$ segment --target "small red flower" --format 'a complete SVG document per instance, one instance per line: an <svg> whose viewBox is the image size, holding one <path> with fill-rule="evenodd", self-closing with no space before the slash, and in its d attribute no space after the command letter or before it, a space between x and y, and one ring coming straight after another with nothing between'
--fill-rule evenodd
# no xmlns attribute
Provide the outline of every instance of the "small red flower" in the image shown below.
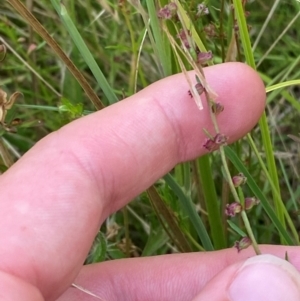
<svg viewBox="0 0 300 301"><path fill-rule="evenodd" d="M205 89L201 83L197 83L195 86L195 88L198 94L201 95L204 91Z"/></svg>
<svg viewBox="0 0 300 301"><path fill-rule="evenodd" d="M205 143L203 145L208 151L212 151L217 150L220 146L221 145L225 145L227 143L228 137L226 135L219 133L215 136L215 137L211 139L211 138L206 139Z"/></svg>
<svg viewBox="0 0 300 301"><path fill-rule="evenodd" d="M186 49L190 49L192 47L189 44L188 36L192 36L191 35L190 31L185 32L187 31L184 30L182 28L177 36L181 39L179 40L181 40L183 44Z"/></svg>
<svg viewBox="0 0 300 301"><path fill-rule="evenodd" d="M222 112L223 112L224 108L224 106L220 103L219 102L217 103L212 102L212 107L211 105L212 111L213 113L217 115Z"/></svg>
<svg viewBox="0 0 300 301"><path fill-rule="evenodd" d="M234 202L235 203L228 204L226 205L225 214L226 215L232 217L234 217L236 214L241 212L242 210L242 205L240 203Z"/></svg>
<svg viewBox="0 0 300 301"><path fill-rule="evenodd" d="M209 151L213 151L218 149L218 144L217 146L213 139L207 138L204 144L203 143L203 147L204 147Z"/></svg>
<svg viewBox="0 0 300 301"><path fill-rule="evenodd" d="M252 243L251 239L248 237L243 237L240 241L236 241L234 245L235 249L236 247L238 251L239 252L244 249L248 248Z"/></svg>
<svg viewBox="0 0 300 301"><path fill-rule="evenodd" d="M248 210L252 209L254 206L259 204L260 202L260 200L254 197L246 197L245 200L245 209Z"/></svg>
<svg viewBox="0 0 300 301"><path fill-rule="evenodd" d="M215 136L214 140L216 144L221 145L225 145L227 142L228 141L228 137L226 135L219 133Z"/></svg>
<svg viewBox="0 0 300 301"><path fill-rule="evenodd" d="M212 59L213 57L212 51L207 51L209 52L199 52L197 55L197 62L201 64L203 64Z"/></svg>
<svg viewBox="0 0 300 301"><path fill-rule="evenodd" d="M196 74L195 78L196 76L196 80L197 82L194 87L195 87L196 92L197 90L198 95L200 95L205 91L205 87L202 84L198 76ZM193 94L192 91L189 91L189 94L192 98Z"/></svg>
<svg viewBox="0 0 300 301"><path fill-rule="evenodd" d="M177 9L177 5L174 3L172 2L166 5L162 8L159 10L157 14L159 18L164 19L170 19L176 15Z"/></svg>
<svg viewBox="0 0 300 301"><path fill-rule="evenodd" d="M204 3L200 3L202 4L198 4L197 7L197 16L200 16L209 14L209 11L207 7Z"/></svg>
<svg viewBox="0 0 300 301"><path fill-rule="evenodd" d="M245 184L247 180L247 178L242 174L244 173L240 173L238 174L232 178L233 183L235 187L238 187Z"/></svg>

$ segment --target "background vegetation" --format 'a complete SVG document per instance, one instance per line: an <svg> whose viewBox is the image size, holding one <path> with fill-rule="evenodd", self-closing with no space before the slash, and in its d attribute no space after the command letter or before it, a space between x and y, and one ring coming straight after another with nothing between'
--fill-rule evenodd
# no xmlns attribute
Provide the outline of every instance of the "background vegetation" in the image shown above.
<svg viewBox="0 0 300 301"><path fill-rule="evenodd" d="M47 43L14 8L19 1L0 2L0 43L7 47L7 54L0 66L0 87L10 95L17 90L23 94L8 112L5 121L6 125L0 128L0 155L1 171L5 170L42 137L73 120L130 95L162 77L182 71L173 48L163 29L164 25L179 44L176 29L180 25L174 21L157 19L157 11L169 1L73 0L65 1L62 8L58 0L38 1L33 0L21 1L40 22L86 79L96 95L87 94L57 54L57 49ZM197 15L197 6L201 2L194 0L174 2L181 4L187 14L190 28L194 27L202 47L212 51L214 57L211 63L216 64L230 60L245 61L257 69L266 85L268 94L266 114L251 135L229 148L225 148L229 169L232 175L242 171L249 179L243 190L245 196L254 196L262 202L247 214L258 243L298 244L300 186L299 181L299 143L290 138L289 134L297 135L300 131L300 93L299 89L300 33L300 3L295 0L239 1L211 0L204 3L209 8L209 14ZM204 158L178 166L168 175L119 212L108 218L96 239L87 262L101 261L105 259L162 254L174 252L208 250L230 247L245 234L244 223L239 215L230 219L224 214L225 206L233 200L221 164L220 153L216 152ZM183 57L185 68L190 68L187 63Z"/></svg>

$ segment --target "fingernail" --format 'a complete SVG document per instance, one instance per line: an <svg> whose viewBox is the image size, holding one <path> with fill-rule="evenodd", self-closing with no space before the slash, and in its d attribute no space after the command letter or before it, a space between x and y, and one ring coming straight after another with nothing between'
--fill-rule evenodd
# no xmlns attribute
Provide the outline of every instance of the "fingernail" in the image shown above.
<svg viewBox="0 0 300 301"><path fill-rule="evenodd" d="M277 301L281 300L296 301L300 301L300 275L294 266L293 266L287 261L271 255L260 255L248 259L237 272L237 273L230 285L228 289L229 300L234 301L251 301L268 300Z"/></svg>

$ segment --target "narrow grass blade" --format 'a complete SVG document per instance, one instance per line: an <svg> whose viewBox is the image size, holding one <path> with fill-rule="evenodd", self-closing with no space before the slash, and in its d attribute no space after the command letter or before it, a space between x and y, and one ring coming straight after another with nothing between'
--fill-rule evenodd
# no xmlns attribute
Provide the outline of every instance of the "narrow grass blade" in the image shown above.
<svg viewBox="0 0 300 301"><path fill-rule="evenodd" d="M157 15L157 10L155 6L156 1L150 0L146 0L146 2L150 18L150 27L156 44L151 46L157 48L157 53L159 57L159 61L161 65L162 73L163 71L163 76L167 76L172 74L171 55L170 46L161 28Z"/></svg>
<svg viewBox="0 0 300 301"><path fill-rule="evenodd" d="M220 211L220 203L217 198L216 189L213 179L209 158L209 155L207 155L202 157L197 160L198 164L198 170L200 177L201 184L201 188L205 201L206 209L208 214L208 218L210 226L212 239L215 249L221 249L226 248L226 242L224 232L222 225L222 221Z"/></svg>
<svg viewBox="0 0 300 301"><path fill-rule="evenodd" d="M2 160L6 167L11 167L13 165L14 161L4 142L2 137L0 137L0 160L2 157ZM0 173L1 175L1 171Z"/></svg>
<svg viewBox="0 0 300 301"><path fill-rule="evenodd" d="M180 17L180 20L186 29L188 29L191 33L192 39L195 43L201 52L205 52L207 51L205 46L201 39L200 38L192 22L190 17L189 17L184 9L178 0L175 2L178 8L178 13Z"/></svg>
<svg viewBox="0 0 300 301"><path fill-rule="evenodd" d="M195 209L195 207L190 197L189 197L184 193L182 189L176 182L173 177L169 174L167 174L164 178L166 182L174 192L177 196L181 206L182 206L183 210L187 213L203 245L203 246L206 251L211 251L214 249L212 243L205 227L201 219Z"/></svg>
<svg viewBox="0 0 300 301"><path fill-rule="evenodd" d="M286 186L289 192L290 196L290 198L294 207L297 213L299 211L298 202L297 203L296 198L290 183L289 177L283 162L279 157L279 162L283 176L285 183ZM299 141L300 143L300 140L298 137Z"/></svg>
<svg viewBox="0 0 300 301"><path fill-rule="evenodd" d="M233 3L236 14L236 16L238 23L240 35L240 38L242 42L244 50L244 54L246 59L247 64L251 66L252 68L256 69L255 64L255 62L252 50L249 34L246 21L245 14L243 8L242 1L238 0L233 0Z"/></svg>
<svg viewBox="0 0 300 301"><path fill-rule="evenodd" d="M19 55L17 51L15 51L14 47L10 46L10 44L5 40L1 37L0 38L0 42L1 42L13 53L15 57L17 57L20 62L27 68L42 82L56 95L61 98L61 94L56 90L54 88L51 84L49 84L47 80L46 80L35 70L31 66L28 62ZM0 85L5 85L5 83L0 81Z"/></svg>
<svg viewBox="0 0 300 301"><path fill-rule="evenodd" d="M70 35L74 43L78 49L86 63L89 67L94 76L104 93L108 100L110 104L114 103L118 101L118 99L114 92L112 88L107 81L105 77L85 43L68 13L65 6L58 0L50 0L53 6L57 12Z"/></svg>
<svg viewBox="0 0 300 301"><path fill-rule="evenodd" d="M288 25L277 38L267 51L264 54L260 59L257 65L258 66L262 63L269 54L275 47L278 42L282 39L290 28L296 21L299 18L300 14L300 10L295 17L290 21Z"/></svg>
<svg viewBox="0 0 300 301"><path fill-rule="evenodd" d="M154 231L150 231L152 232L149 234L147 242L145 246L141 255L143 257L147 256L151 256L156 255L157 250L158 250L164 246L166 245L169 240L169 238L165 231L162 229L161 228L158 232Z"/></svg>
<svg viewBox="0 0 300 301"><path fill-rule="evenodd" d="M276 214L279 219L281 223L282 227L286 228L284 217L284 213L281 205L282 201L280 195L280 189L277 170L275 160L271 138L265 111L259 121L259 125L261 132L263 144L266 153L266 157L268 169L273 182L275 186L276 190L272 189L272 193L275 204ZM239 0L233 0L233 3L240 32L240 36L242 43L247 64L256 70L255 62L253 54L248 30L245 15L243 8L242 2Z"/></svg>
<svg viewBox="0 0 300 301"><path fill-rule="evenodd" d="M105 108L101 101L97 95L91 87L85 78L78 69L68 57L55 40L51 36L36 18L31 14L20 0L10 0L9 2L13 7L30 25L48 44L56 54L66 65L69 70L77 80L87 95L94 105L96 109L100 109Z"/></svg>
<svg viewBox="0 0 300 301"><path fill-rule="evenodd" d="M227 222L232 229L238 234L242 237L244 237L248 235L243 231L235 224L231 221L229 220L227 220Z"/></svg>
<svg viewBox="0 0 300 301"><path fill-rule="evenodd" d="M260 200L263 207L265 211L277 229L280 235L281 235L287 244L291 245L295 245L294 241L293 241L283 225L276 215L273 209L269 203L265 196L259 187L256 183L253 178L249 172L245 167L233 150L229 147L224 147L226 155L229 159L232 162L239 172L242 172L247 178L247 184L248 186L256 197Z"/></svg>
<svg viewBox="0 0 300 301"><path fill-rule="evenodd" d="M280 193L277 189L272 179L270 174L267 169L255 144L250 134L249 136L248 134L247 138L251 147L251 148L254 152L261 167L272 189L272 193L274 193L278 199L281 199ZM283 213L292 233L294 237L294 241L296 241L298 245L299 243L299 236L294 224L283 202L278 203L278 205L282 208L280 208Z"/></svg>
<svg viewBox="0 0 300 301"><path fill-rule="evenodd" d="M176 217L172 211L165 203L162 199L154 186L151 186L147 191L150 200L154 208L157 213L160 220L167 233L180 251L185 252L191 252L192 250L185 236L179 226Z"/></svg>
<svg viewBox="0 0 300 301"><path fill-rule="evenodd" d="M278 90L289 86L300 85L300 80L292 80L285 82L272 85L269 86L268 83L271 82L271 79L267 76L264 74L260 74L262 78L267 85L266 89L266 93L270 93L270 92ZM300 111L300 104L298 100L294 97L287 91L285 90L281 90L279 93L284 97L286 101L290 103L299 113ZM275 98L271 98L271 100L268 96L268 104L272 102L274 99Z"/></svg>
<svg viewBox="0 0 300 301"><path fill-rule="evenodd" d="M256 48L259 43L260 40L267 27L268 24L272 18L276 9L278 5L281 1L282 0L275 0L274 4L272 6L271 10L270 10L266 19L258 34L256 39L253 45L253 50L254 52Z"/></svg>
<svg viewBox="0 0 300 301"><path fill-rule="evenodd" d="M298 80L292 80L284 82L283 82L273 85L266 87L266 93L268 93L275 90L287 87L296 85L300 85L300 79L296 79Z"/></svg>

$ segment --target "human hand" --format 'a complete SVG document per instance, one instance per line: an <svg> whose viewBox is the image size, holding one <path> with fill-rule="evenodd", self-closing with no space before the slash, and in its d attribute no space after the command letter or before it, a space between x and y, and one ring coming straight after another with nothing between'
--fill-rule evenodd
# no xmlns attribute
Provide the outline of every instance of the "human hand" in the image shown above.
<svg viewBox="0 0 300 301"><path fill-rule="evenodd" d="M233 249L207 253L179 254L155 257L120 260L81 267L101 224L109 214L116 211L174 167L177 163L193 159L205 153L203 127L213 134L213 127L207 110L199 111L187 92L189 88L183 75L179 74L155 83L137 94L103 110L75 121L43 139L4 174L0 178L0 240L0 300L19 300L26 301L57 300L62 301L97 300L73 288L66 290L74 280L79 285L91 291L106 301L125 300L204 300L282 300L283 296L288 300L299 300L299 277L288 262L271 257L257 256L249 261L263 261L270 260L275 263L250 264L244 261L255 253L250 249L238 253ZM229 142L233 142L247 133L257 122L264 108L265 94L263 85L256 73L247 66L237 63L232 63L205 68L207 80L219 96L218 100L226 109L218 117L221 132L229 136ZM289 261L299 269L300 263L296 248L281 246L261 246L262 252L276 255L282 259L288 251ZM257 294L269 288L269 299Z"/></svg>

